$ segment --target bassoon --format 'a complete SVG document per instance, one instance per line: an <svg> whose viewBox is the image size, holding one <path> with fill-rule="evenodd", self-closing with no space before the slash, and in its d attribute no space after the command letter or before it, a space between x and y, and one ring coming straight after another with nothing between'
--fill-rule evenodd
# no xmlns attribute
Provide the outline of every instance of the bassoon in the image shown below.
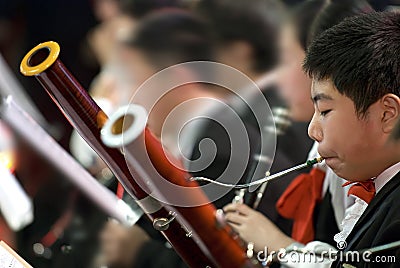
<svg viewBox="0 0 400 268"><path fill-rule="evenodd" d="M200 206L179 208L180 215L188 216L190 215L196 219L197 223L192 223L191 227L206 227L205 230L211 230L214 232L201 234L199 230L191 230L181 224L183 219L179 217L175 221L173 213L178 209L158 201L148 194L155 189L148 189L146 185L136 183L136 178L140 178L142 172L135 170L135 166L128 167L127 163L120 149L106 146L101 140L100 133L108 119L106 115L59 59L60 47L56 42L45 42L37 46L27 53L21 62L20 71L27 76L35 76L54 102L77 131L105 162L130 195L134 198L152 222L154 227L162 233L185 262L191 267L253 267L259 265L248 258L240 242L231 236L231 229L226 225L220 227L215 216L216 210L212 203ZM187 175L183 170L172 168L165 156L160 150L156 139L149 134L149 143L154 144L152 153L155 167L160 174L175 181L182 182ZM192 231L204 239L196 241L192 235ZM198 191L194 198L204 199L206 197ZM199 242L207 240L206 247ZM196 182L191 182L189 186L194 186Z"/></svg>
<svg viewBox="0 0 400 268"><path fill-rule="evenodd" d="M102 141L110 147L119 148L123 151L129 166L139 170L137 179L141 184L149 186L154 197L168 207L171 217L164 219L166 223L176 220L180 222L182 227L193 237L207 255L212 255L218 264L225 266L226 258L232 259L232 267L254 266L258 262L250 255L246 257L244 249L239 245L240 241L233 239L233 233L223 220L216 217L217 211L213 204L209 200L203 191L187 172L180 167L178 161L165 150L159 140L146 125L147 111L141 106L134 104L122 107L112 114L102 130Z"/></svg>

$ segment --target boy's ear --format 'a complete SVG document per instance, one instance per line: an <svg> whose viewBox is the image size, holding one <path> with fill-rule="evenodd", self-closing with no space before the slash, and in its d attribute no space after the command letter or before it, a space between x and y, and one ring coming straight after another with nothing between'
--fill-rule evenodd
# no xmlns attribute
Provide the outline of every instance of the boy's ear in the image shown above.
<svg viewBox="0 0 400 268"><path fill-rule="evenodd" d="M394 94L386 94L381 98L381 102L383 111L382 120L382 130L386 133L391 133L400 117L400 97Z"/></svg>

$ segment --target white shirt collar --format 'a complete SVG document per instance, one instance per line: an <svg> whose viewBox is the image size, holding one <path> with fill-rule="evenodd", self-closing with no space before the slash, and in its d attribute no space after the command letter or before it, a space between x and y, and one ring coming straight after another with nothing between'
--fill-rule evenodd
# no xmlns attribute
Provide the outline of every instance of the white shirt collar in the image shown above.
<svg viewBox="0 0 400 268"><path fill-rule="evenodd" d="M382 189L384 185L390 181L400 170L400 162L398 162L385 170L379 175L377 176L375 180L374 179L376 192L377 193Z"/></svg>

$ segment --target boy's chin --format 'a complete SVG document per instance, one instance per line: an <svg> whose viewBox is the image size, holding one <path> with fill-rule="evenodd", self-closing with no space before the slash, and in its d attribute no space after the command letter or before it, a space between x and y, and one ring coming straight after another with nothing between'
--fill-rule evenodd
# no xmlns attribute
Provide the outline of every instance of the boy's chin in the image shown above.
<svg viewBox="0 0 400 268"><path fill-rule="evenodd" d="M325 158L324 160L327 166L338 176L342 178L347 174L343 174L346 173L338 158L333 158L333 157L331 158Z"/></svg>
<svg viewBox="0 0 400 268"><path fill-rule="evenodd" d="M343 164L340 164L336 162L331 161L330 162L328 158L328 161L326 161L327 166L340 178L342 178L348 181L355 182L362 181L358 175L346 169Z"/></svg>
<svg viewBox="0 0 400 268"><path fill-rule="evenodd" d="M346 170L340 170L340 171L332 169L335 174L340 178L347 180L345 181L354 182L359 182L366 181L369 179L365 179L356 174L349 172L344 171Z"/></svg>

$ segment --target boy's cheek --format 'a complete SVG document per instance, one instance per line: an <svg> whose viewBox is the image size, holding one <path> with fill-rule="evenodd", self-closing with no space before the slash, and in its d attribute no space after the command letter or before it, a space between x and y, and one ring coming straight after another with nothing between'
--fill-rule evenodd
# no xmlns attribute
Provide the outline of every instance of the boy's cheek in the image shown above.
<svg viewBox="0 0 400 268"><path fill-rule="evenodd" d="M358 140L362 139L357 132L356 126L350 124L350 125L345 124L345 119L328 118L321 125L322 134L323 132L324 141L335 146L335 147L330 149L340 148L346 144L346 147L350 145L354 139Z"/></svg>

